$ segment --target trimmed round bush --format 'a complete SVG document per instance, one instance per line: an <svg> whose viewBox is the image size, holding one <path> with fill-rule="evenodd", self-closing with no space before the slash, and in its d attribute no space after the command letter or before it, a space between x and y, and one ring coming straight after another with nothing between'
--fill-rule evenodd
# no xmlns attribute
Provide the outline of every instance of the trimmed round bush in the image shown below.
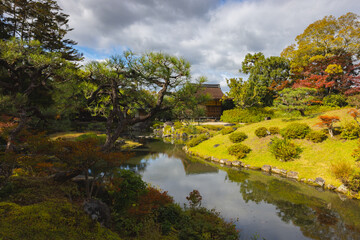
<svg viewBox="0 0 360 240"><path fill-rule="evenodd" d="M229 140L230 138L231 142L236 143L242 142L243 141L249 137L243 132L233 132L235 133L231 133L229 136Z"/></svg>
<svg viewBox="0 0 360 240"><path fill-rule="evenodd" d="M346 122L342 124L341 129L341 138L347 139L350 140L359 138L360 134L360 127L354 122Z"/></svg>
<svg viewBox="0 0 360 240"><path fill-rule="evenodd" d="M263 127L260 127L255 130L255 135L260 138L265 137L269 134L267 133L269 133L267 128Z"/></svg>
<svg viewBox="0 0 360 240"><path fill-rule="evenodd" d="M252 150L247 146L243 144L239 143L233 145L228 148L228 151L230 155L233 155L239 158L245 158L247 154L248 153Z"/></svg>
<svg viewBox="0 0 360 240"><path fill-rule="evenodd" d="M336 107L343 107L347 105L347 101L345 96L341 95L329 95L323 98L323 105L327 106Z"/></svg>
<svg viewBox="0 0 360 240"><path fill-rule="evenodd" d="M299 158L302 151L300 147L296 145L288 139L282 139L275 137L271 140L271 141L269 145L269 150L275 157L275 158L280 160L281 161L287 161L292 160L296 158Z"/></svg>
<svg viewBox="0 0 360 240"><path fill-rule="evenodd" d="M327 139L327 135L322 131L312 131L307 134L306 139L311 141L315 143L319 143Z"/></svg>
<svg viewBox="0 0 360 240"><path fill-rule="evenodd" d="M237 128L230 127L226 127L221 130L221 134L224 135L234 132L236 129Z"/></svg>
<svg viewBox="0 0 360 240"><path fill-rule="evenodd" d="M277 127L271 127L270 126L269 131L271 135L279 134L280 133L280 129Z"/></svg>
<svg viewBox="0 0 360 240"><path fill-rule="evenodd" d="M290 124L286 127L280 131L281 136L285 138L294 139L304 139L311 129L310 128L307 124L301 123L294 123Z"/></svg>

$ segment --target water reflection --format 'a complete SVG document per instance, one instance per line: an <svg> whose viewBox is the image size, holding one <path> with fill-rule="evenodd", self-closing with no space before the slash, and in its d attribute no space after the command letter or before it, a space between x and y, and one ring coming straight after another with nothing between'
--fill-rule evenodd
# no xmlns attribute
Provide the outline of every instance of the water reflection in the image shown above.
<svg viewBox="0 0 360 240"><path fill-rule="evenodd" d="M238 219L237 226L241 231L242 239L249 239L255 234L268 239L360 239L360 206L359 201L348 200L342 201L336 194L329 192L320 192L313 188L300 183L272 176L266 176L260 172L225 168L221 170L210 165L188 159L180 147L160 142L150 142L147 147L139 152L137 156L130 160L126 166L137 171L142 174L144 180L168 191L180 205L186 202L185 198L192 189L198 189L202 195L204 200L203 205L209 208L215 208L227 219Z"/></svg>

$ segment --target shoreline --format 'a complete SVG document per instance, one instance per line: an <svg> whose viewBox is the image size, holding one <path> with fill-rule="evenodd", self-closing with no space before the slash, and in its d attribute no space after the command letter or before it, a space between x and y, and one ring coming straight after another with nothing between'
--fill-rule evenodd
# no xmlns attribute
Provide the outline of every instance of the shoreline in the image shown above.
<svg viewBox="0 0 360 240"><path fill-rule="evenodd" d="M273 175L277 175L286 178L301 182L314 187L319 187L342 195L352 199L360 200L360 194L351 191L343 184L338 187L330 184L326 184L326 182L323 178L319 177L313 179L299 178L298 172L284 169L269 165L263 165L262 167L252 166L241 161L231 161L227 159L219 159L212 156L204 156L195 152L187 150L189 149L185 146L181 149L189 156L194 157L206 162L210 162L220 166L224 166L233 167L237 169L248 169L256 171L261 171L268 174Z"/></svg>

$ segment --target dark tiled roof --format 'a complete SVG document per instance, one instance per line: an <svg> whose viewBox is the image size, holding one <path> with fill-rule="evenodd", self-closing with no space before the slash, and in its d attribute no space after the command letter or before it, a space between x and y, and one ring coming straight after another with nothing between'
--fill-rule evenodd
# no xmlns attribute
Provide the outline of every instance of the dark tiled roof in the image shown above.
<svg viewBox="0 0 360 240"><path fill-rule="evenodd" d="M219 84L203 84L204 90L200 93L205 94L209 93L213 100L214 99L221 99L224 95L224 94L221 89Z"/></svg>

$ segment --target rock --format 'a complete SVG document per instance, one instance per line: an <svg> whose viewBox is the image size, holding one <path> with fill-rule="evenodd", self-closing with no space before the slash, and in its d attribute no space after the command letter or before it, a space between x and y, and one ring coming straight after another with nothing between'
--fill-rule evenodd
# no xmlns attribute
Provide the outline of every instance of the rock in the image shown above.
<svg viewBox="0 0 360 240"><path fill-rule="evenodd" d="M226 160L225 165L230 166L232 165L232 161L227 161Z"/></svg>
<svg viewBox="0 0 360 240"><path fill-rule="evenodd" d="M302 178L301 180L300 178L300 182L306 182L306 178Z"/></svg>
<svg viewBox="0 0 360 240"><path fill-rule="evenodd" d="M247 166L246 165L244 162L240 162L240 166L243 167Z"/></svg>
<svg viewBox="0 0 360 240"><path fill-rule="evenodd" d="M250 166L250 164L248 168L254 170L261 170L261 167L255 166Z"/></svg>
<svg viewBox="0 0 360 240"><path fill-rule="evenodd" d="M204 156L203 159L209 161L211 160L211 157L209 156Z"/></svg>
<svg viewBox="0 0 360 240"><path fill-rule="evenodd" d="M315 180L315 183L322 187L325 185L325 180L323 178L319 177L318 176Z"/></svg>
<svg viewBox="0 0 360 240"><path fill-rule="evenodd" d="M264 120L271 120L271 117L265 117Z"/></svg>
<svg viewBox="0 0 360 240"><path fill-rule="evenodd" d="M329 184L325 187L330 190L334 190L337 188L333 185Z"/></svg>
<svg viewBox="0 0 360 240"><path fill-rule="evenodd" d="M228 160L226 159L220 159L219 162L221 164L226 164L224 163Z"/></svg>
<svg viewBox="0 0 360 240"><path fill-rule="evenodd" d="M241 162L239 161L233 161L232 164L234 166L241 166Z"/></svg>
<svg viewBox="0 0 360 240"><path fill-rule="evenodd" d="M271 170L271 166L269 165L263 165L261 168L262 171L266 172L270 172Z"/></svg>
<svg viewBox="0 0 360 240"><path fill-rule="evenodd" d="M220 159L213 157L210 159L215 162L219 162L220 160Z"/></svg>
<svg viewBox="0 0 360 240"><path fill-rule="evenodd" d="M91 199L91 200L86 201L83 206L84 211L90 216L92 220L97 221L102 225L107 226L109 226L110 220L110 210L108 206L106 204L99 200L95 199Z"/></svg>
<svg viewBox="0 0 360 240"><path fill-rule="evenodd" d="M245 167L246 168L250 168L251 166L249 164L245 164L244 168Z"/></svg>
<svg viewBox="0 0 360 240"><path fill-rule="evenodd" d="M298 176L298 172L293 171L289 171L286 176L289 178L296 179L300 178Z"/></svg>
<svg viewBox="0 0 360 240"><path fill-rule="evenodd" d="M231 123L226 123L228 124L224 124L224 126L235 126L237 124Z"/></svg>
<svg viewBox="0 0 360 240"><path fill-rule="evenodd" d="M344 185L339 186L337 189L336 187L336 192L337 192L341 193L346 194L348 191L347 187Z"/></svg>
<svg viewBox="0 0 360 240"><path fill-rule="evenodd" d="M164 127L169 126L174 126L174 123L170 121L168 121L164 123Z"/></svg>
<svg viewBox="0 0 360 240"><path fill-rule="evenodd" d="M212 147L217 148L219 145L220 147L220 144L216 144Z"/></svg>
<svg viewBox="0 0 360 240"><path fill-rule="evenodd" d="M311 185L318 185L316 184L315 184L315 180L311 179L308 179L307 182Z"/></svg>
<svg viewBox="0 0 360 240"><path fill-rule="evenodd" d="M287 176L287 170L283 169L281 169L280 172L281 175L286 176Z"/></svg>
<svg viewBox="0 0 360 240"><path fill-rule="evenodd" d="M280 169L276 167L272 167L271 170L272 173L280 174L281 173L281 169Z"/></svg>

